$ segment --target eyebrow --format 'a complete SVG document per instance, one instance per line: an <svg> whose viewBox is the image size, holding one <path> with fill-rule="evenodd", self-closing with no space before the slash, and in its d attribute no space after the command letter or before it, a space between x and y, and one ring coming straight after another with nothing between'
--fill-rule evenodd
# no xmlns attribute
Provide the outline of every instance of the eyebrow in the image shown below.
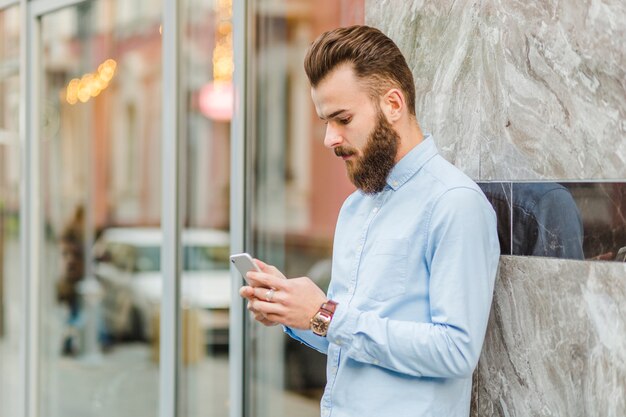
<svg viewBox="0 0 626 417"><path fill-rule="evenodd" d="M321 120L324 120L331 119L343 113L349 111L346 109L341 109L339 110L338 110L325 117L321 116L319 116Z"/></svg>

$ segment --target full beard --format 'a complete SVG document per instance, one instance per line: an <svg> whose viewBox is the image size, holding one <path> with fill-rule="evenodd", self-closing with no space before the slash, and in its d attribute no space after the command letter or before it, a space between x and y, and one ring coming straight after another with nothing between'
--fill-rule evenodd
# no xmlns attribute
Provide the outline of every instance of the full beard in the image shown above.
<svg viewBox="0 0 626 417"><path fill-rule="evenodd" d="M386 185L387 177L394 166L400 139L398 135L381 111L379 111L377 123L368 138L361 157L346 161L347 172L350 180L356 187L366 194L374 194L383 190ZM355 148L338 147L334 150L337 156L350 155L357 153Z"/></svg>

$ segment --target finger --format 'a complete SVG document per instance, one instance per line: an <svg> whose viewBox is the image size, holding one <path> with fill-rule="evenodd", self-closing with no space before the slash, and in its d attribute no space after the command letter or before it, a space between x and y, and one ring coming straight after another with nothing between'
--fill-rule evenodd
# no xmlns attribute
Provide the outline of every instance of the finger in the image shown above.
<svg viewBox="0 0 626 417"><path fill-rule="evenodd" d="M249 299L253 297L254 297L255 291L253 287L248 286L244 286L240 288L239 293L241 297Z"/></svg>
<svg viewBox="0 0 626 417"><path fill-rule="evenodd" d="M259 322L268 327L273 326L275 326L279 324L278 322L275 322L268 319L264 319L262 320L258 320Z"/></svg>
<svg viewBox="0 0 626 417"><path fill-rule="evenodd" d="M247 308L253 318L258 321L261 321L267 318L265 314L265 313L259 311L255 309L252 305L252 303L248 303Z"/></svg>
<svg viewBox="0 0 626 417"><path fill-rule="evenodd" d="M270 313L265 315L265 319L267 322L274 323L274 325L281 324L286 324L281 321L283 321L283 317L277 314L272 314Z"/></svg>
<svg viewBox="0 0 626 417"><path fill-rule="evenodd" d="M269 274L277 276L283 279L287 279L286 278L279 269L272 265L268 264L265 263L257 259L254 259L254 260L262 271Z"/></svg>
<svg viewBox="0 0 626 417"><path fill-rule="evenodd" d="M255 298L249 301L249 308L256 312L261 313L267 316L271 314L281 316L284 312L284 307L280 304L274 303L270 303L257 298Z"/></svg>
<svg viewBox="0 0 626 417"><path fill-rule="evenodd" d="M251 312L250 317L254 320L266 326L273 326L277 324L279 324L274 322L270 320L265 316L263 314Z"/></svg>
<svg viewBox="0 0 626 417"><path fill-rule="evenodd" d="M247 277L251 280L258 284L254 286L262 287L278 289L284 289L288 282L288 280L282 278L282 274L279 276L264 272L259 272L251 271L247 273Z"/></svg>
<svg viewBox="0 0 626 417"><path fill-rule="evenodd" d="M263 316L259 315L258 316L254 316L254 319L258 322L262 324L267 327L274 326L278 325L279 323L272 321Z"/></svg>
<svg viewBox="0 0 626 417"><path fill-rule="evenodd" d="M262 287L254 287L254 297L260 300L272 303L280 302L279 297L278 299L277 295L282 292L278 290L274 290ZM279 296L282 297L282 295Z"/></svg>
<svg viewBox="0 0 626 417"><path fill-rule="evenodd" d="M255 298L255 294L254 289L260 287L256 287L244 286L239 289L239 295L249 301ZM266 288L266 291L270 289Z"/></svg>

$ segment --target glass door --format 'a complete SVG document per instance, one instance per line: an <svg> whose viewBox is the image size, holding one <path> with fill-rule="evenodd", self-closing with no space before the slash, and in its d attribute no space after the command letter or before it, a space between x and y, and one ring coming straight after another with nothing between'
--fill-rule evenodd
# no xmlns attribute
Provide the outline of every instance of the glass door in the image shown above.
<svg viewBox="0 0 626 417"><path fill-rule="evenodd" d="M310 89L303 67L304 55L311 42L324 31L340 26L363 23L364 0L327 0L314 2L282 0L248 2L248 19L251 23L248 47L248 100L246 107L248 114L247 137L253 160L247 186L251 201L248 214L252 240L249 250L256 257L279 268L288 277L308 276L326 291L330 278L330 262L335 221L342 202L353 189L346 176L344 166L323 145L324 126L318 118L310 98ZM248 320L245 335L245 415L257 417L320 416L319 403L326 380L326 360L325 356L284 335L279 327L264 327Z"/></svg>
<svg viewBox="0 0 626 417"><path fill-rule="evenodd" d="M33 134L39 149L39 181L41 222L39 247L41 252L39 274L39 416L158 416L159 370L158 312L161 295L159 251L161 239L160 231L161 55L161 0L96 0L77 3L36 16L38 56L34 59L38 101L38 130Z"/></svg>
<svg viewBox="0 0 626 417"><path fill-rule="evenodd" d="M180 60L181 119L184 157L184 197L182 205L182 237L183 251L181 297L182 344L181 397L180 417L229 417L231 408L229 401L229 366L230 320L232 288L229 259L231 238L229 197L231 185L230 168L230 136L233 107L233 0L180 0L178 4L181 13Z"/></svg>
<svg viewBox="0 0 626 417"><path fill-rule="evenodd" d="M73 4L41 14L37 19L40 53L36 59L39 84L39 128L41 209L40 336L40 416L159 416L160 379L180 376L179 416L229 416L229 319L231 288L229 265L230 120L232 116L232 4L231 0L187 0L177 3L181 12L180 65L180 138L184 157L183 228L181 234L180 331L181 335L180 372L168 376L160 367L162 309L165 277L160 268L164 242L173 236L163 236L161 229L163 160L161 151L163 102L176 97L162 97L162 0L94 0Z"/></svg>

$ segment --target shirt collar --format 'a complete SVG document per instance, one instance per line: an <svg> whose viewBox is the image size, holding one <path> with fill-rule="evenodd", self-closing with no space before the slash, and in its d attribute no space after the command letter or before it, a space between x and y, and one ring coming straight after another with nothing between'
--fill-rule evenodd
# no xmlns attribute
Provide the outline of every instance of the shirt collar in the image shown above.
<svg viewBox="0 0 626 417"><path fill-rule="evenodd" d="M431 134L426 133L422 142L409 151L393 168L387 178L387 183L394 191L401 187L407 181L417 172L423 167L425 163L438 153L434 140Z"/></svg>

